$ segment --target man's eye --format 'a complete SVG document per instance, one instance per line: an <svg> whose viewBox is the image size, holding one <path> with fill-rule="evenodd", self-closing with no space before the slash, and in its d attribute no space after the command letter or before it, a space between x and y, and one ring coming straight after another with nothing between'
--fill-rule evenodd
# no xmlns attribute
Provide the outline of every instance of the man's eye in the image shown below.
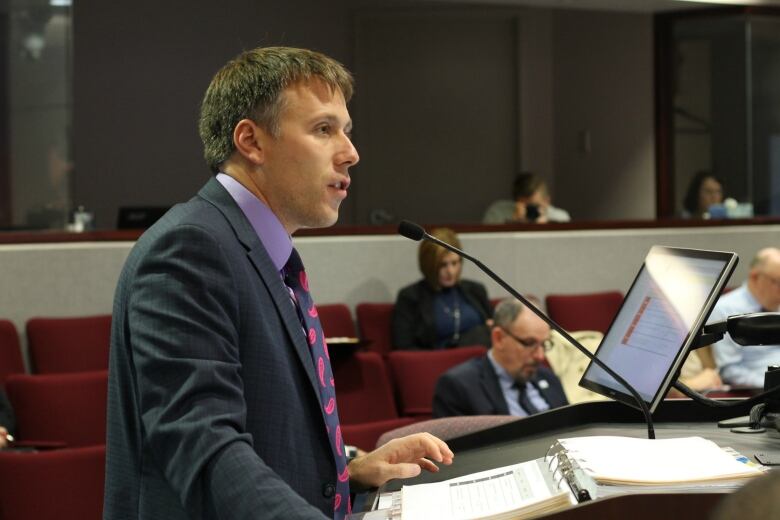
<svg viewBox="0 0 780 520"><path fill-rule="evenodd" d="M323 134L329 134L330 132L330 126L328 125L322 125L317 128L317 132Z"/></svg>

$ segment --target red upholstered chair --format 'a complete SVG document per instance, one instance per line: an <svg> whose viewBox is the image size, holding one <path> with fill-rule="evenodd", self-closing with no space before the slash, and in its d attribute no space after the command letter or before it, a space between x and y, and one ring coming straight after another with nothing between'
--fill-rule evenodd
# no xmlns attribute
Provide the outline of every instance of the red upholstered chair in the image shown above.
<svg viewBox="0 0 780 520"><path fill-rule="evenodd" d="M344 304L326 304L317 306L318 315L326 338L337 337L348 337L353 338L356 336L355 325L348 306Z"/></svg>
<svg viewBox="0 0 780 520"><path fill-rule="evenodd" d="M27 337L33 372L41 374L107 370L110 341L111 315L98 315L100 316L57 318L31 318L26 325Z"/></svg>
<svg viewBox="0 0 780 520"><path fill-rule="evenodd" d="M392 349L392 331L391 333L392 316L394 305L393 303L361 303L356 306L356 315L360 338L371 342L367 345L367 349L382 354L388 354Z"/></svg>
<svg viewBox="0 0 780 520"><path fill-rule="evenodd" d="M23 374L26 372L20 346L18 333L14 324L8 320L0 320L0 386L4 386L8 376L12 374Z"/></svg>
<svg viewBox="0 0 780 520"><path fill-rule="evenodd" d="M29 444L35 441L60 441L71 447L105 444L106 433L107 371L71 374L37 375L13 375L8 378L6 386L8 397L15 411L17 438Z"/></svg>
<svg viewBox="0 0 780 520"><path fill-rule="evenodd" d="M427 419L431 417L433 397L436 383L441 375L449 369L472 358L480 356L486 353L487 349L482 346L472 346L444 350L416 351L393 351L388 356L393 382L396 388L401 415L414 417L418 419Z"/></svg>
<svg viewBox="0 0 780 520"><path fill-rule="evenodd" d="M619 290L586 294L558 295L551 294L546 297L546 304L548 315L568 331L591 330L607 333L606 332L623 301L623 295Z"/></svg>
<svg viewBox="0 0 780 520"><path fill-rule="evenodd" d="M384 432L410 423L414 420L407 418L399 418L393 397L393 392L382 357L374 352L357 352L351 356L332 360L340 421L345 442L367 450L373 449L377 439Z"/></svg>
<svg viewBox="0 0 780 520"><path fill-rule="evenodd" d="M102 516L105 464L105 445L38 452L20 452L8 451L0 452L0 500L3 520L100 520Z"/></svg>

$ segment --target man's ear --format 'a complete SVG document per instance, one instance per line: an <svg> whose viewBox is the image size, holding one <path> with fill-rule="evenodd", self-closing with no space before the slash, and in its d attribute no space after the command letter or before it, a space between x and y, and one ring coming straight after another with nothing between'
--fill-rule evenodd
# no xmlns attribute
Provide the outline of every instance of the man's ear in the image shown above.
<svg viewBox="0 0 780 520"><path fill-rule="evenodd" d="M491 340L491 344L493 348L501 345L501 342L504 337L504 333L499 326L493 326L490 331Z"/></svg>
<svg viewBox="0 0 780 520"><path fill-rule="evenodd" d="M272 137L263 129L250 119L242 119L235 127L233 133L233 141L236 151L246 159L256 165L262 165L265 161L265 145Z"/></svg>

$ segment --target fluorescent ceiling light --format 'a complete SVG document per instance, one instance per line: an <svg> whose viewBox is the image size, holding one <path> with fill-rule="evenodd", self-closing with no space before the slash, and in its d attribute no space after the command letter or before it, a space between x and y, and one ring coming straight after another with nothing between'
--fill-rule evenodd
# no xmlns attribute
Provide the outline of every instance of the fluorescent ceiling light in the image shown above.
<svg viewBox="0 0 780 520"><path fill-rule="evenodd" d="M50 6L57 7L70 7L72 4L72 0L49 0L49 2Z"/></svg>

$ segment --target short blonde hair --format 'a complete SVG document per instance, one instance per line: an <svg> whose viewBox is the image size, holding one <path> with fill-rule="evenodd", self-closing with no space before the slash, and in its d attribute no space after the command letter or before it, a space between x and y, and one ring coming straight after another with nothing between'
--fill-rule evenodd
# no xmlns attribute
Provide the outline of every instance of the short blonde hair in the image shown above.
<svg viewBox="0 0 780 520"><path fill-rule="evenodd" d="M450 251L428 240L421 242L418 252L419 267L425 279L432 288L439 289L438 273L443 257ZM436 228L430 231L430 235L459 249L463 249L456 233L451 228Z"/></svg>

